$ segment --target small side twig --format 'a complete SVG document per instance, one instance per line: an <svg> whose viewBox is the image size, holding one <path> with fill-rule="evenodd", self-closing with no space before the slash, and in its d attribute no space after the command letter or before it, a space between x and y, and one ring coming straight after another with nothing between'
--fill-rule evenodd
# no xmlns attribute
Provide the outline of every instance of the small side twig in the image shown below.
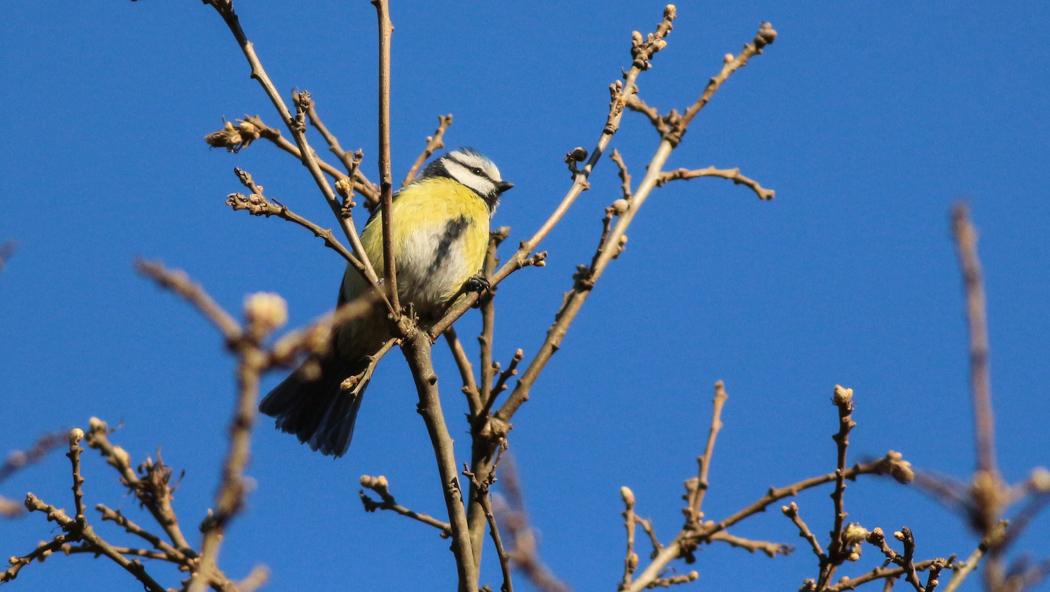
<svg viewBox="0 0 1050 592"><path fill-rule="evenodd" d="M728 397L722 381L717 381L714 386L715 393L712 402L712 417L707 441L703 454L697 458L698 466L698 475L695 488L690 488L693 493L690 497L686 510L687 524L695 525L704 517L701 509L704 497L709 486L708 477L716 439L719 432L723 426L720 418L723 407Z"/></svg>
<svg viewBox="0 0 1050 592"><path fill-rule="evenodd" d="M354 189L364 196L368 207L374 207L378 202L378 188L370 182L359 168L360 161L354 153L345 151L341 146L337 138L326 127L318 114L316 108L316 102L310 93L305 91L293 92L293 101L304 110L312 126L319 131L329 146L329 150L345 165L349 178L353 178L355 185Z"/></svg>
<svg viewBox="0 0 1050 592"><path fill-rule="evenodd" d="M237 192L227 195L226 204L235 211L246 210L253 216L277 217L299 225L312 232L315 236L323 239L326 246L332 249L338 253L361 273L365 273L365 267L334 235L330 229L324 229L310 221L294 213L284 205L269 199L262 194L262 187L254 184L250 174L236 167L235 172L244 184L253 191L248 197Z"/></svg>
<svg viewBox="0 0 1050 592"><path fill-rule="evenodd" d="M381 501L377 502L367 495L362 489L359 494L366 512L373 512L380 510L389 510L439 529L442 538L449 538L452 533L450 525L429 515L413 511L397 503L394 497L389 491L389 482L383 475L375 477L364 475L360 479L361 486L373 491L380 496Z"/></svg>
<svg viewBox="0 0 1050 592"><path fill-rule="evenodd" d="M781 507L782 512L792 521L799 530L799 536L807 541L814 553L822 562L827 560L827 556L817 538L802 519L799 513L797 503L793 502L790 505Z"/></svg>
<svg viewBox="0 0 1050 592"><path fill-rule="evenodd" d="M763 188L757 181L740 174L739 168L727 169L719 169L711 166L703 169L693 170L681 168L663 173L656 182L658 186L662 186L669 182L676 180L686 180L704 177L716 177L731 180L734 184L748 186L761 200L772 200L775 196L775 191Z"/></svg>
<svg viewBox="0 0 1050 592"><path fill-rule="evenodd" d="M443 136L448 127L452 124L453 118L451 113L447 115L439 116L439 125L433 136L428 136L424 149L406 175L401 185L403 187L412 182L419 170L428 158L437 150L444 148Z"/></svg>

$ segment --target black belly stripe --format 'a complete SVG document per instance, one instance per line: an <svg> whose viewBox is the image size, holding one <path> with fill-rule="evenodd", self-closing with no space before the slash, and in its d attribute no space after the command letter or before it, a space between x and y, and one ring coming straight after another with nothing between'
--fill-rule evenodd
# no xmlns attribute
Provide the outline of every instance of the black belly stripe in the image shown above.
<svg viewBox="0 0 1050 592"><path fill-rule="evenodd" d="M436 249L434 259L429 267L428 272L432 274L437 272L447 261L451 253L452 244L463 235L470 223L465 216L461 216L453 220L447 222L442 236Z"/></svg>

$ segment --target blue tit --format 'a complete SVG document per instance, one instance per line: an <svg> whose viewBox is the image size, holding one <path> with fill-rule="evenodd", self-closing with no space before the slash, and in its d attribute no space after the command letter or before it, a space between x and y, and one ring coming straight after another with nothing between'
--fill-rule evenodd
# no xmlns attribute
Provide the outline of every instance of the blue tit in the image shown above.
<svg viewBox="0 0 1050 592"><path fill-rule="evenodd" d="M409 303L423 325L437 321L450 303L482 269L489 238L490 221L502 193L514 186L502 179L496 164L471 148L460 148L432 161L415 180L392 196L392 235L399 299L404 304ZM348 449L364 391L371 377L368 371L370 359L391 336L385 311L378 309L372 314L334 330L328 353L303 365L263 398L259 411L276 419L276 427L325 454L340 458ZM377 209L366 224L361 239L365 251L377 272L384 269L381 209ZM339 305L351 301L371 288L356 270L347 266L338 297Z"/></svg>

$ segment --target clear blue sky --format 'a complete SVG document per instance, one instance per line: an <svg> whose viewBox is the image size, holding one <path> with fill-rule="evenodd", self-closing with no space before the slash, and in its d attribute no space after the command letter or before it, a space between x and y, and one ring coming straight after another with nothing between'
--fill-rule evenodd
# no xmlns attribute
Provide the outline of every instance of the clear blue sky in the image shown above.
<svg viewBox="0 0 1050 592"><path fill-rule="evenodd" d="M695 122L669 167L736 167L778 193L764 204L746 189L715 178L675 183L655 192L635 220L625 254L610 267L515 421L511 439L543 555L557 574L580 590L613 590L621 574L624 542L619 487L629 485L665 541L681 526L680 495L706 437L713 382L722 379L730 393L705 504L710 518L724 517L778 486L834 470L835 411L828 401L836 382L857 391L852 461L898 449L918 467L967 478L973 465L962 293L947 222L949 204L964 195L972 204L987 281L998 441L1003 473L1013 482L1050 460L1050 239L1049 163L1050 50L1044 42L1050 7L1046 2L798 3L683 3L667 48L640 79L641 96L663 111L691 104L728 51L736 54L764 19L780 32L775 45L731 78ZM331 216L303 167L264 141L236 155L206 148L202 136L246 112L280 123L215 11L189 0L176 2L10 3L0 24L0 79L4 81L7 139L0 148L0 240L16 239L21 248L0 275L1 451L28 446L40 432L86 424L91 415L125 427L113 438L139 462L162 446L165 461L185 474L175 504L189 534L212 502L233 394L233 366L214 331L187 306L134 274L130 261L141 254L187 270L231 311L251 292L276 291L287 297L294 326L333 306L343 263L308 233L283 221L252 218L224 206L225 194L241 190L231 168L246 168L272 197L327 227ZM609 85L628 65L631 30L651 31L661 16L661 3L394 3L393 151L395 178L401 178L444 112L456 116L446 143L472 146L491 156L514 184L494 222L514 228L508 246L532 234L570 185L562 156L574 146L592 147L604 123ZM360 474L386 474L399 501L418 511L443 513L432 454L403 359L391 354L368 391L349 455L333 462L260 421L249 472L256 485L247 510L230 528L221 560L230 577L242 577L258 562L274 570L270 590L453 589L455 572L447 543L426 527L390 514L364 514L357 496ZM345 148L364 148L366 173L375 178L375 10L361 1L239 3L241 21L279 90L308 89ZM548 266L516 273L498 292L496 353L505 362L517 347L535 354L576 266L594 253L603 208L618 196L615 168L606 159L565 221L547 240ZM790 522L773 510L740 526L735 534L796 544L795 556L774 560L715 545L698 554L699 589L796 589L817 565ZM912 526L923 558L971 552L976 542L958 520L917 493L888 481L863 480L846 491L850 519L889 531ZM26 567L12 589L141 589L113 563L77 556ZM0 494L20 499L28 489L57 506L70 508L68 461L57 454L0 486ZM87 503L106 503L148 523L97 456L86 454ZM659 140L643 117L628 114L615 141L638 180ZM23 554L58 531L39 515L0 523L3 556ZM446 411L462 458L468 458L457 375L442 343L436 350ZM797 499L813 530L825 537L833 517L827 489ZM1020 545L1043 557L1050 552L1045 515ZM459 326L472 352L478 321L474 311ZM490 547L484 577L497 589L501 578ZM869 570L881 559L870 549L848 575ZM98 529L115 543L136 544L109 523ZM174 570L155 568L167 586L178 582Z"/></svg>

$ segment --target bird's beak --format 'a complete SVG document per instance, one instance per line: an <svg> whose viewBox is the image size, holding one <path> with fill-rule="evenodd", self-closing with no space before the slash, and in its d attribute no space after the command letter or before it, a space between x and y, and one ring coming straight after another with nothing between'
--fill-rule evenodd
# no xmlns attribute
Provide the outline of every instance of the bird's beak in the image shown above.
<svg viewBox="0 0 1050 592"><path fill-rule="evenodd" d="M514 184L506 181L500 181L496 186L499 193L502 193L514 187Z"/></svg>

